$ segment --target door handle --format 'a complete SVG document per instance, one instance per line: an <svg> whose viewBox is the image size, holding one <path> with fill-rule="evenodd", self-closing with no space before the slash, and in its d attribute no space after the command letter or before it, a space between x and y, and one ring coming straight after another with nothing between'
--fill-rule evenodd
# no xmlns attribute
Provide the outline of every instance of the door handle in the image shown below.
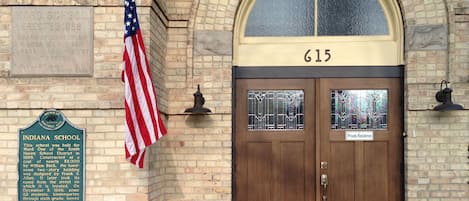
<svg viewBox="0 0 469 201"><path fill-rule="evenodd" d="M321 185L323 189L322 190L322 199L323 201L327 201L327 188L329 184L328 179L328 178L327 174L322 174L320 178L320 185Z"/></svg>
<svg viewBox="0 0 469 201"><path fill-rule="evenodd" d="M320 183L323 188L323 190L327 191L325 190L327 190L328 182L328 178L327 174L322 174L321 177L321 183Z"/></svg>

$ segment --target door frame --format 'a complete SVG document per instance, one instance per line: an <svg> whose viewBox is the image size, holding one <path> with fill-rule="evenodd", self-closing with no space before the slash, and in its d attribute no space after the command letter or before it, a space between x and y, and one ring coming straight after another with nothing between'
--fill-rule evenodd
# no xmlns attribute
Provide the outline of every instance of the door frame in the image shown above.
<svg viewBox="0 0 469 201"><path fill-rule="evenodd" d="M401 94L404 95L404 65L400 65L396 66L355 66L313 67L271 67L261 66L257 67L237 66L232 66L232 186L231 191L233 201L236 200L236 134L236 89L237 91L236 80L243 79L288 79L311 78L400 78ZM405 200L405 179L404 140L404 136L402 135L400 139L401 147L401 158L400 167L401 185L400 191L402 200ZM404 132L404 96L401 96L401 107L400 111L401 115L401 126L400 130ZM317 155L320 151L318 146L315 154ZM320 175L316 175L316 179L317 181ZM316 171L320 170L318 167Z"/></svg>

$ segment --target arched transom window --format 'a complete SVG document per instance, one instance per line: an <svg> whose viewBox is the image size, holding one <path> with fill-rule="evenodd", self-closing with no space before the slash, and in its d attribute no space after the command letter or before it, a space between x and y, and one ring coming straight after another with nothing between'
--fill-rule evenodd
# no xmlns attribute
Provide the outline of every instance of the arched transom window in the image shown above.
<svg viewBox="0 0 469 201"><path fill-rule="evenodd" d="M291 0L287 1L283 0L256 0L251 12L250 12L246 26L245 36L311 36L315 35L324 36L372 35L388 35L389 31L385 14L378 0Z"/></svg>
<svg viewBox="0 0 469 201"><path fill-rule="evenodd" d="M402 23L401 16L396 1L392 0L247 0L242 2L235 25L234 42L234 64L242 66L350 66L399 65L403 63L402 58L403 50Z"/></svg>

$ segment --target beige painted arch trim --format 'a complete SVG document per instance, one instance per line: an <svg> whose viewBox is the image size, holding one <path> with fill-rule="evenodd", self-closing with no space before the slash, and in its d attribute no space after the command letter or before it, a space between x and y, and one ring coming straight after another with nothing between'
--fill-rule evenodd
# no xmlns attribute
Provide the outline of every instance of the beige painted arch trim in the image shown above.
<svg viewBox="0 0 469 201"><path fill-rule="evenodd" d="M247 19L252 8L256 0L243 0L239 6L235 21L233 40L233 64L236 66L395 66L404 64L403 58L404 50L403 40L404 35L402 17L397 1L391 0L379 0L382 6L388 21L390 35L376 36L327 36L295 37L246 37L244 36ZM331 56L328 62L324 62L327 57L326 52L329 52ZM319 51L321 62L315 62ZM307 56L312 57L310 62L304 61ZM310 50L309 54L305 53Z"/></svg>

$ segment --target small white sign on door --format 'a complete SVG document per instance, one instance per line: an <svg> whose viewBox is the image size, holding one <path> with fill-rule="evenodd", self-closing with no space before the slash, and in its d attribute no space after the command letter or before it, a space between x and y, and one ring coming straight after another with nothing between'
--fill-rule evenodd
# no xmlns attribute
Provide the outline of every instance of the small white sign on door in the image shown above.
<svg viewBox="0 0 469 201"><path fill-rule="evenodd" d="M373 131L346 131L345 134L345 140L348 141L373 141L374 139L374 135Z"/></svg>

